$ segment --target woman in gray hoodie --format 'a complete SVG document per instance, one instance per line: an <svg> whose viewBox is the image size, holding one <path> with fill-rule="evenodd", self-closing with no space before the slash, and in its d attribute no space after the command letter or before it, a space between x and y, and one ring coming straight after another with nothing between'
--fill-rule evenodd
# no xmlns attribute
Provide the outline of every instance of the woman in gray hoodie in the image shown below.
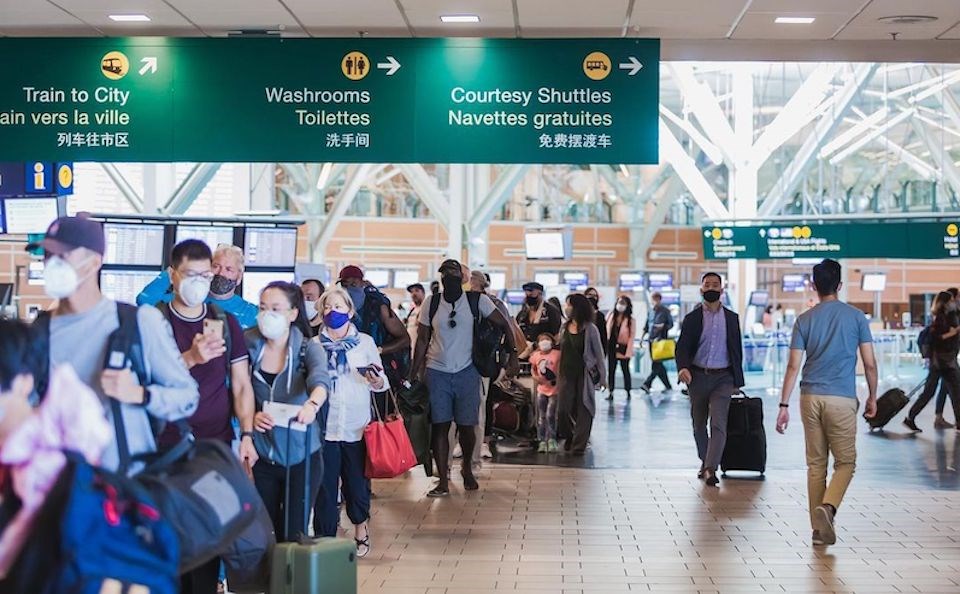
<svg viewBox="0 0 960 594"><path fill-rule="evenodd" d="M301 288L291 283L279 281L268 284L261 292L257 327L246 330L245 339L252 364L251 371L257 409L253 440L260 458L253 469L254 481L273 522L278 542L291 542L308 529L303 522L304 506L312 507L321 483L323 472L321 450L328 406L327 395L330 384L324 349L320 343L310 339L309 324L304 313L304 300ZM290 506L284 518L285 482L288 468L291 474L290 491ZM309 501L304 501L306 456L310 456ZM311 440L307 445L305 426L311 426Z"/></svg>

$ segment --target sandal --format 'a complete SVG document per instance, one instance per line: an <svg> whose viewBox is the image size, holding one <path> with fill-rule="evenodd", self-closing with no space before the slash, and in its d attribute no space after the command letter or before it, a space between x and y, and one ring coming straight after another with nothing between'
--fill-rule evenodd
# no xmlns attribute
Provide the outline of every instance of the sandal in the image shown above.
<svg viewBox="0 0 960 594"><path fill-rule="evenodd" d="M369 532L363 539L354 539L356 544L357 550L357 557L362 558L366 557L369 553L371 549L370 540L370 536Z"/></svg>

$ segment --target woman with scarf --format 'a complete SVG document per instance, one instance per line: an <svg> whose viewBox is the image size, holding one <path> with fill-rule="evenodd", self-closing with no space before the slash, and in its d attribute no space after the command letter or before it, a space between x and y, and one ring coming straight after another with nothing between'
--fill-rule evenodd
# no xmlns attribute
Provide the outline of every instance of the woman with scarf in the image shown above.
<svg viewBox="0 0 960 594"><path fill-rule="evenodd" d="M304 506L312 506L320 485L322 470L321 446L330 382L324 349L317 341L311 340L302 291L297 285L277 280L267 285L261 292L257 326L245 332L245 340L252 364L252 378L257 410L254 420L255 431L252 437L260 459L253 468L254 481L273 523L278 542L293 542L308 529L303 523ZM290 508L283 507L286 497L285 483L287 471L290 473ZM305 481L310 481L309 501L303 500ZM312 426L311 439L307 444L305 426ZM310 476L306 477L306 461L309 456ZM286 418L296 422L290 431Z"/></svg>
<svg viewBox="0 0 960 594"><path fill-rule="evenodd" d="M371 421L371 392L385 392L389 386L380 355L373 338L360 332L351 321L356 312L352 300L344 289L333 287L320 297L317 308L323 319L323 325L319 338L327 354L327 367L331 382L325 440L323 447L324 474L322 488L315 507L314 526L317 536L337 536L340 513L337 500L338 484L342 491L344 507L353 526L358 558L364 558L371 549L368 522L370 515L370 481L365 476L366 448L363 439L364 429Z"/></svg>

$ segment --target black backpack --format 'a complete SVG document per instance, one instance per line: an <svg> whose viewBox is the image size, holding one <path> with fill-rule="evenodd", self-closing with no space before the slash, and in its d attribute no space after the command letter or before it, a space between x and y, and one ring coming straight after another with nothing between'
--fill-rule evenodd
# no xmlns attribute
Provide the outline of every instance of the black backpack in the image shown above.
<svg viewBox="0 0 960 594"><path fill-rule="evenodd" d="M929 359L931 355L931 343L930 339L931 327L926 325L920 332L917 339L920 354L923 359Z"/></svg>
<svg viewBox="0 0 960 594"><path fill-rule="evenodd" d="M505 334L503 330L487 318L482 317L479 310L479 301L482 293L470 291L466 293L469 306L474 319L474 327L472 357L473 363L482 377L496 379L508 363L509 355L505 342ZM433 321L434 317L438 310L442 296L439 294L431 297L429 313L430 331L432 335Z"/></svg>
<svg viewBox="0 0 960 594"><path fill-rule="evenodd" d="M121 352L126 354L126 361L120 362L106 361L104 367L121 368L128 365L131 370L138 378L142 386L147 386L149 382L145 364L137 317L138 308L131 304L116 302L119 326L108 338L107 358L112 353ZM51 316L49 312L41 312L32 325L32 331L44 364L39 367L39 373L35 380L35 390L39 400L44 397L49 386L50 356L50 326Z"/></svg>

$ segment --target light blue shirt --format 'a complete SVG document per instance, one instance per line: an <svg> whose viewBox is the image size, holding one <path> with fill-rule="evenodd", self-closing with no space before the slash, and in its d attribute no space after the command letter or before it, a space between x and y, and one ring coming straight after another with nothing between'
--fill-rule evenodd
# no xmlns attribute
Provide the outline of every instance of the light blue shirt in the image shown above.
<svg viewBox="0 0 960 594"><path fill-rule="evenodd" d="M801 394L838 396L856 398L856 365L859 345L872 342L872 337L866 317L860 310L840 301L827 301L819 304L797 318L792 335L791 349L806 351L806 358L800 383Z"/></svg>
<svg viewBox="0 0 960 594"><path fill-rule="evenodd" d="M693 361L696 366L707 369L722 369L730 366L730 360L727 345L727 331L724 307L720 307L715 313L703 305L703 329L696 354Z"/></svg>
<svg viewBox="0 0 960 594"><path fill-rule="evenodd" d="M259 307L245 300L240 296L236 294L227 299L217 299L208 295L206 303L215 305L236 317L241 326L245 330L256 326ZM165 270L153 281L146 286L137 297L136 301L137 305L155 305L159 303L171 303L174 297L171 287L171 282L168 274Z"/></svg>

